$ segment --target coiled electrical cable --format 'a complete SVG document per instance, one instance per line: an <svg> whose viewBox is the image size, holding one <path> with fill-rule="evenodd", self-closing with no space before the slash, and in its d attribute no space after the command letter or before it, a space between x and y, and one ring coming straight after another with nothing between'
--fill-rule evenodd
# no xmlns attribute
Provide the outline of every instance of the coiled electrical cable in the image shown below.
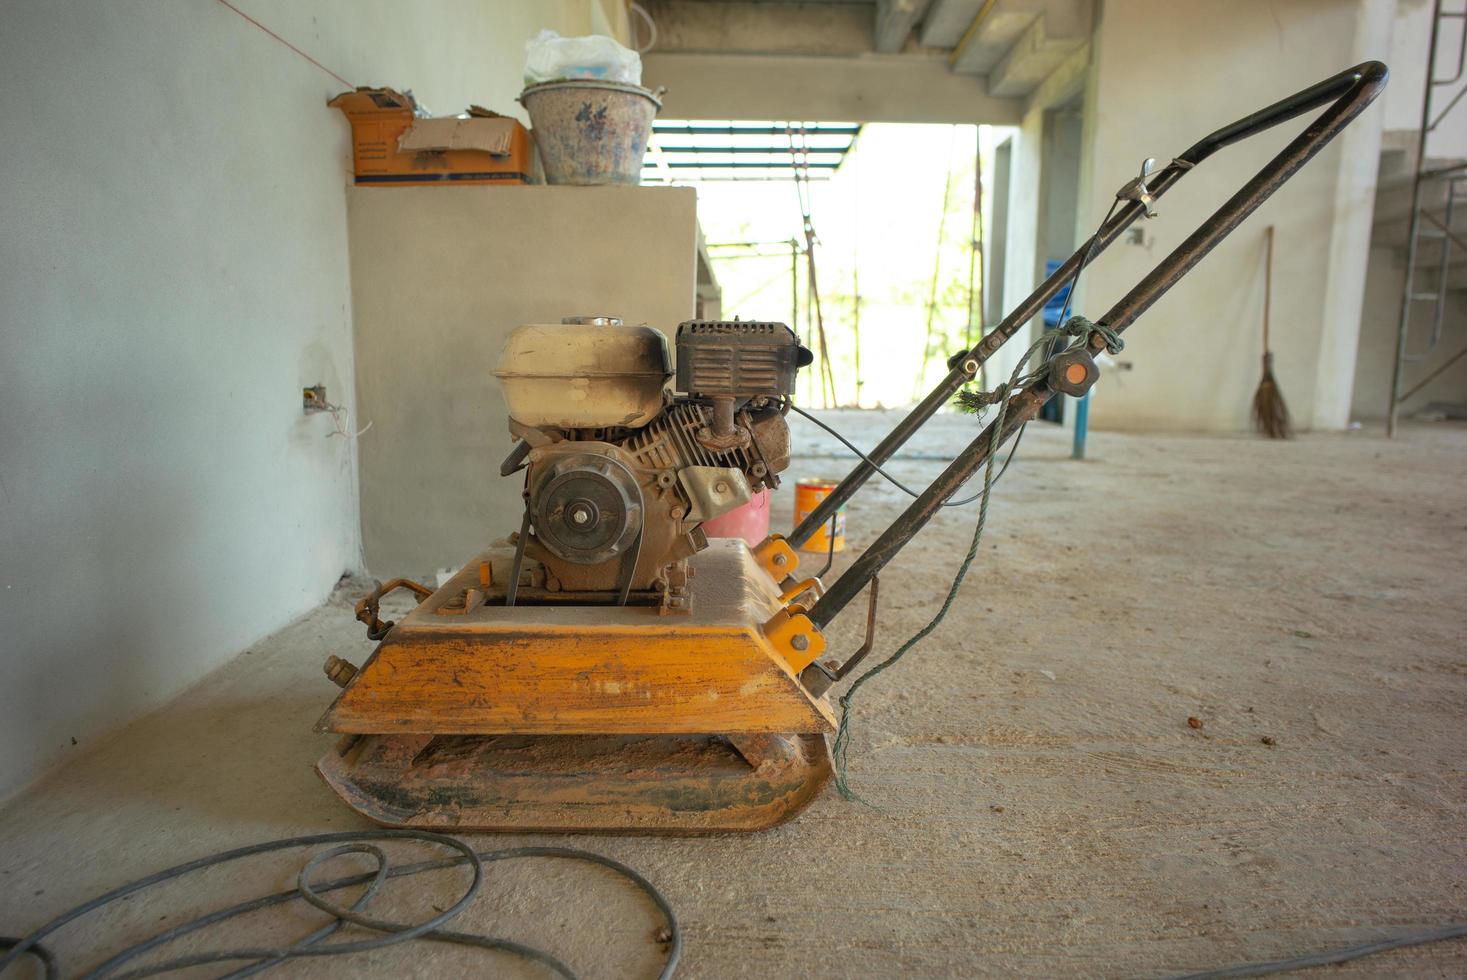
<svg viewBox="0 0 1467 980"><path fill-rule="evenodd" d="M41 942L66 924L143 890L196 871L256 855L299 847L336 845L312 857L297 875L296 887L217 910L168 929L128 947L87 972L83 977L127 980L214 963L248 961L225 977L247 977L298 957L341 955L372 950L420 938L509 952L542 965L569 980L576 974L549 953L508 939L447 930L443 927L472 903L482 884L485 865L504 860L541 857L581 861L605 867L631 882L653 902L665 922L659 937L669 946L658 978L665 980L673 974L683 949L681 931L671 906L659 890L633 868L592 852L566 847L524 847L479 851L450 836L426 831L385 829L292 837L221 852L161 871L110 891L61 914L22 939L1 939L0 973L25 954L39 959L48 980L62 976L56 956ZM208 952L154 963L119 974L119 968L183 936L234 917L299 899L331 915L334 919L289 947L246 947ZM364 910L387 880L432 871L467 866L473 874L461 897L442 912L417 924L396 923L364 914ZM402 840L429 843L459 851L459 856L392 867L383 850L368 842L380 840ZM376 869L319 884L307 879L324 861L355 852L374 858ZM349 922L383 934L374 938L329 944L321 942ZM321 896L356 885L368 886L350 906L336 905Z"/></svg>

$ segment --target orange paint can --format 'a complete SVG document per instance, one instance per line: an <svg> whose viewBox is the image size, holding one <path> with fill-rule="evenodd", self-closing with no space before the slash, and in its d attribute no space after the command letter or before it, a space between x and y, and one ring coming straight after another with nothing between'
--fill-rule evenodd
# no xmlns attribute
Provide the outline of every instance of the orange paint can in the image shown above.
<svg viewBox="0 0 1467 980"><path fill-rule="evenodd" d="M837 481L821 479L809 479L796 482L794 524L799 525L807 516L815 511L820 504L838 485ZM834 538L834 552L840 552L844 549L845 527L845 508L843 504L835 516L833 533L829 520L800 547L803 551L822 554L830 552L832 533Z"/></svg>

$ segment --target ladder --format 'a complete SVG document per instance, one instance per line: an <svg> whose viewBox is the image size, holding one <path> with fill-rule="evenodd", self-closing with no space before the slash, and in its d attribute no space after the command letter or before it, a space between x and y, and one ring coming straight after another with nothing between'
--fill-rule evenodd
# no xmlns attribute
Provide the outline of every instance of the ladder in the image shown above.
<svg viewBox="0 0 1467 980"><path fill-rule="evenodd" d="M1467 253L1467 240L1453 228L1453 219L1459 204L1467 205L1467 163L1426 170L1427 138L1467 94L1466 86L1433 115L1432 96L1436 89L1454 85L1462 79L1467 58L1467 11L1443 11L1442 0L1434 0L1426 79L1411 191L1405 274L1398 327L1386 433L1388 438L1395 434L1400 406L1467 354L1467 346L1456 352L1406 391L1402 391L1405 363L1426 360L1435 350L1441 338L1447 304L1449 267L1453 245ZM1455 71L1450 77L1437 76L1437 45L1444 21L1459 20L1460 39ZM1418 289L1415 277L1422 241L1440 241L1435 280L1431 289ZM1410 351L1409 338L1413 306L1430 302L1431 333L1424 350ZM1445 204L1429 207L1422 205L1424 191L1445 185Z"/></svg>

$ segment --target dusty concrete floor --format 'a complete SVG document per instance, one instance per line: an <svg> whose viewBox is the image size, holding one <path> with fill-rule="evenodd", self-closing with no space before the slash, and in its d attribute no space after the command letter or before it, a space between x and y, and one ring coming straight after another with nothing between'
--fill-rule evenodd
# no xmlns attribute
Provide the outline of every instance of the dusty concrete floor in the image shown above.
<svg viewBox="0 0 1467 980"><path fill-rule="evenodd" d="M827 794L795 822L759 836L700 839L535 838L582 845L631 863L664 889L685 924L684 976L1151 976L1326 948L1467 918L1467 784L1462 766L1467 712L1467 427L1413 426L1393 444L1365 432L1275 444L1251 439L1093 436L1090 462L1070 463L1061 433L1034 430L995 499L988 542L949 622L858 701L851 777L869 807ZM171 706L87 752L0 811L0 932L23 932L101 889L203 853L278 836L364 827L323 788L310 769L330 741L310 728L333 694L319 668L328 652L361 659L370 649L344 594L250 650ZM588 977L650 976L658 959L650 907L597 870L524 863L494 867L487 893L459 925L542 943ZM64 930L54 945L72 968L213 902L289 886L300 861L276 856L201 877ZM972 511L946 512L884 576L880 647L887 651L931 615L970 534ZM500 955L421 944L346 960L290 966L295 975L444 975L492 965L510 976L543 974ZM1348 975L1460 976L1467 972L1467 944L1460 941L1379 956L1343 970ZM849 509L852 543L867 543L898 510L899 494L873 486ZM259 915L226 938L231 942L294 938L319 919L300 910ZM453 893L451 877L391 892L382 909L419 917ZM968 420L943 417L911 451L936 459L970 438ZM840 422L869 446L890 420L842 416ZM938 462L910 458L893 469L914 483L935 475ZM846 463L820 458L797 461L792 476L841 472ZM856 643L859 613L835 628L838 644Z"/></svg>

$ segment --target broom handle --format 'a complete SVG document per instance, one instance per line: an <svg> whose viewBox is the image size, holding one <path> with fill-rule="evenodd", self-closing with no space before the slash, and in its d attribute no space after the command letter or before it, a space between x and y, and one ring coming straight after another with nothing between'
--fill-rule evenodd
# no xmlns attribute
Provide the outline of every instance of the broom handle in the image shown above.
<svg viewBox="0 0 1467 980"><path fill-rule="evenodd" d="M1275 230L1274 225L1269 225L1266 229L1266 255L1265 278L1265 291L1263 313L1263 336L1264 356L1268 357L1270 350L1269 336L1270 318L1271 284Z"/></svg>

